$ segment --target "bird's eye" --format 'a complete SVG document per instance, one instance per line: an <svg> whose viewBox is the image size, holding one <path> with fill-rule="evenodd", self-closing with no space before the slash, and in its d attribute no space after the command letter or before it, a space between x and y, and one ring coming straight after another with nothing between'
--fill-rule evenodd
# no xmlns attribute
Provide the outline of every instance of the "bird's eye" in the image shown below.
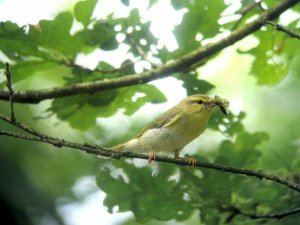
<svg viewBox="0 0 300 225"><path fill-rule="evenodd" d="M202 100L198 100L197 102L198 104L202 104L204 102Z"/></svg>

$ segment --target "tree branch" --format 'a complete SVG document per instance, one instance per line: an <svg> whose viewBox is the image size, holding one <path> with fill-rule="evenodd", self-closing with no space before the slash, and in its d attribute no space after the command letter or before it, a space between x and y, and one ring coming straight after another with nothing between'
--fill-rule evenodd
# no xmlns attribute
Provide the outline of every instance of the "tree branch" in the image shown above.
<svg viewBox="0 0 300 225"><path fill-rule="evenodd" d="M268 24L272 26L277 30L283 32L287 34L292 38L295 38L300 39L300 34L299 34L288 29L280 25L268 20L264 19L261 22L261 23L266 24Z"/></svg>
<svg viewBox="0 0 300 225"><path fill-rule="evenodd" d="M11 79L11 75L9 65L8 63L4 64L6 65L5 76L6 74L6 85L8 89L9 99L10 105L11 117L11 121L14 122L16 121L15 118L13 103L13 97L14 91L12 87Z"/></svg>
<svg viewBox="0 0 300 225"><path fill-rule="evenodd" d="M125 33L126 37L130 43L130 44L136 51L140 56L142 59L150 63L153 68L156 68L158 65L150 60L148 57L147 53L145 53L143 49L139 46L139 44L135 42L134 38L133 38L131 33L127 33L127 32Z"/></svg>
<svg viewBox="0 0 300 225"><path fill-rule="evenodd" d="M67 147L83 151L105 157L108 157L116 159L120 159L121 157L130 158L135 158L144 159L148 160L149 156L147 154L143 154L128 152L117 152L105 147L102 147L95 145L74 143L66 140L52 137L41 133L20 122L14 122L8 117L0 113L0 119L15 126L25 131L31 135L28 135L0 130L0 135L8 136L20 139L23 139L50 144L56 147ZM288 187L300 193L300 185L292 182L285 178L262 171L257 171L248 169L232 167L230 166L212 163L202 162L197 161L195 167L211 169L217 170L222 172L226 172L254 177L256 177L260 179L264 179L272 181ZM155 161L169 163L178 165L189 166L190 164L190 159L186 158L173 158L166 156L155 155Z"/></svg>
<svg viewBox="0 0 300 225"><path fill-rule="evenodd" d="M261 0L257 1L254 1L251 3L239 9L236 13L242 15L242 16L246 14L252 10L253 8L258 7L262 10L265 10L262 8L261 1Z"/></svg>
<svg viewBox="0 0 300 225"><path fill-rule="evenodd" d="M264 214L248 213L241 210L236 207L230 207L228 208L223 208L220 210L231 212L231 213L226 220L225 223L229 223L238 215L242 215L248 217L252 219L274 219L279 220L288 216L300 213L300 207L277 213L269 214Z"/></svg>
<svg viewBox="0 0 300 225"><path fill-rule="evenodd" d="M237 11L236 14L240 14L241 16L236 22L232 28L231 29L231 30L235 30L239 25L248 13L249 12L256 7L258 7L262 10L264 10L261 5L261 1L260 0L258 1L254 1L251 3L245 6Z"/></svg>
<svg viewBox="0 0 300 225"><path fill-rule="evenodd" d="M190 66L215 54L261 28L264 25L260 22L264 19L273 20L286 10L299 2L299 0L282 0L275 5L274 7L269 9L264 12L254 21L247 24L243 27L236 30L226 37L214 43L209 44L165 65L162 65L150 71L139 74L128 75L123 77L107 80L102 80L91 82L73 84L68 86L51 88L39 90L20 91L13 93L14 102L25 103L38 103L43 100L76 95L84 93L92 93L112 89L145 83L168 76L176 72L181 71ZM0 99L5 100L9 100L9 92L5 91L0 91Z"/></svg>

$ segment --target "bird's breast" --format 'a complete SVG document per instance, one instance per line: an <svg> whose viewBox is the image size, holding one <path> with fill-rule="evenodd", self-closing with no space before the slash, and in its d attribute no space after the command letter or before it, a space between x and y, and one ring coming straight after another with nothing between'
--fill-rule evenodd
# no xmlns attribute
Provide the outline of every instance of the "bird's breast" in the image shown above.
<svg viewBox="0 0 300 225"><path fill-rule="evenodd" d="M175 123L169 126L158 128L150 129L144 132L144 134L140 137L141 139L140 141L146 145L151 147L153 151L158 152L173 152L177 150L181 150L185 146L200 135L206 128L208 119L210 114L203 114L195 113L188 116L185 116L181 118Z"/></svg>

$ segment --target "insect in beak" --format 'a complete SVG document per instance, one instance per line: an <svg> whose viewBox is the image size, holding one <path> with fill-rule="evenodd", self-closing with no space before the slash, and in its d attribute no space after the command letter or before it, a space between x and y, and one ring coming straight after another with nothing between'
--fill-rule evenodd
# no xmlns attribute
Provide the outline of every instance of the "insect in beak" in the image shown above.
<svg viewBox="0 0 300 225"><path fill-rule="evenodd" d="M223 113L226 115L228 115L223 105L221 104L218 105L220 109L222 112Z"/></svg>
<svg viewBox="0 0 300 225"><path fill-rule="evenodd" d="M222 113L225 113L223 114L228 115L226 109L224 108L228 106L228 102L225 100L216 95L214 96L215 104L215 105L219 106L220 109Z"/></svg>

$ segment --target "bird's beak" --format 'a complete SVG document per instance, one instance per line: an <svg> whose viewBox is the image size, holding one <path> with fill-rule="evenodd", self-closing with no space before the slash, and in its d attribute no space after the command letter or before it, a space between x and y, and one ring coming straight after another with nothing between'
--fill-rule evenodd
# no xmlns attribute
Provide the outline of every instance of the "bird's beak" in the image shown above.
<svg viewBox="0 0 300 225"><path fill-rule="evenodd" d="M217 104L215 100L211 99L206 103L207 107L212 108L216 106L217 106Z"/></svg>

